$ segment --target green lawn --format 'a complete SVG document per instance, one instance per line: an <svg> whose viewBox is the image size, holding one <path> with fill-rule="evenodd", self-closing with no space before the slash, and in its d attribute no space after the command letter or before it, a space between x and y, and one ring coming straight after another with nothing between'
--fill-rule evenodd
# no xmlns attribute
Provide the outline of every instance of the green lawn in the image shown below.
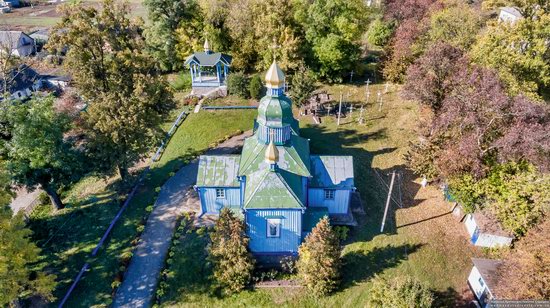
<svg viewBox="0 0 550 308"><path fill-rule="evenodd" d="M51 215L48 207L42 207L35 211L30 227L35 231L34 238L43 250L44 261L47 265L50 272L57 275L59 284L55 292L57 299L61 299L85 261L91 262L91 268L80 282L66 306L71 307L88 307L96 305L110 305L112 293L111 284L119 274L121 265L120 256L124 253L132 250L138 226L145 222L146 207L153 204L157 194L156 190L169 178L171 173L176 171L197 153L203 151L218 141L238 132L251 129L254 111L246 111L230 111L202 112L190 115L179 128L171 140L160 161L154 163L148 176L113 231L106 244L94 259L89 259L89 255L118 211L123 197L116 192L120 187L117 178L105 180L94 177L86 177L64 194L69 206L65 209Z"/></svg>
<svg viewBox="0 0 550 308"><path fill-rule="evenodd" d="M469 257L479 253L469 245L464 235L463 227L448 213L450 205L443 202L439 191L432 187L420 189L417 178L404 168L403 155L407 149L408 143L416 138L415 129L421 112L415 103L400 100L395 88L390 88L390 92L384 96L382 111L378 112L378 105L371 103L365 106L366 126L359 125L349 117L342 119L338 128L334 119L324 117L321 125L313 125L310 118L301 118L301 135L311 139L311 153L354 155L356 185L362 196L366 215L358 218L360 225L352 231L343 251L343 277L341 289L332 295L321 299L313 299L300 289L277 289L249 291L223 298L213 293L205 276L208 272L208 266L200 249L204 248L205 241L193 233L184 234L180 244L174 248L174 258L167 274L168 278L164 286L163 306L203 307L231 307L236 306L273 307L282 305L289 307L363 307L369 296L370 281L375 276L413 275L433 288L438 298L438 305L451 306L466 293L466 278L471 267ZM384 233L379 232L387 190L377 174L388 184L391 170L401 171L403 183L401 189L404 208L392 204ZM365 86L332 86L325 89L339 97L339 92L350 93L348 100L360 104L364 102ZM383 85L371 85L371 93L384 90ZM360 114L357 109L352 113L355 121ZM398 198L399 192L396 185L394 197Z"/></svg>

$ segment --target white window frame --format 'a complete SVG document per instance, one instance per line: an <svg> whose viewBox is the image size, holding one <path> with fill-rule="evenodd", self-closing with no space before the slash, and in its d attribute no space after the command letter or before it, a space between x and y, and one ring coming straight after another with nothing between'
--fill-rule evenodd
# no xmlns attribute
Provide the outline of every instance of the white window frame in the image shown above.
<svg viewBox="0 0 550 308"><path fill-rule="evenodd" d="M335 190L333 189L324 189L324 199L327 200L334 200L335 198Z"/></svg>
<svg viewBox="0 0 550 308"><path fill-rule="evenodd" d="M216 199L225 199L226 197L226 190L223 188L216 188L215 191L216 195Z"/></svg>
<svg viewBox="0 0 550 308"><path fill-rule="evenodd" d="M266 237L271 238L278 238L280 237L281 229L281 219L267 219L266 228ZM272 226L275 227L275 233L274 236L271 232L271 228Z"/></svg>

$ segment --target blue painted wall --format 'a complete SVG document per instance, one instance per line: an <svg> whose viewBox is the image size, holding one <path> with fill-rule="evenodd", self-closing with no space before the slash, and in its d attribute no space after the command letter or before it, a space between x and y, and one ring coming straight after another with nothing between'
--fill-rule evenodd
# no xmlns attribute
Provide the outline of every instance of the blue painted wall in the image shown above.
<svg viewBox="0 0 550 308"><path fill-rule="evenodd" d="M216 199L216 188L210 188L201 187L199 190L199 195L201 203L202 211L204 213L212 214L219 213L223 206L227 207L240 208L241 202L241 189L238 187L230 187L226 188L225 198L221 199Z"/></svg>
<svg viewBox="0 0 550 308"><path fill-rule="evenodd" d="M299 209L288 210L269 209L265 210L246 210L246 222L250 239L249 246L252 252L259 253L273 253L275 252L296 253L301 242L302 220L302 211ZM281 218L281 226L280 237L276 238L267 238L267 218Z"/></svg>
<svg viewBox="0 0 550 308"><path fill-rule="evenodd" d="M335 195L333 200L328 200L324 198L324 189L310 188L308 191L308 205L312 207L327 207L329 214L340 214L347 213L349 205L350 200L351 190L341 189L335 191Z"/></svg>

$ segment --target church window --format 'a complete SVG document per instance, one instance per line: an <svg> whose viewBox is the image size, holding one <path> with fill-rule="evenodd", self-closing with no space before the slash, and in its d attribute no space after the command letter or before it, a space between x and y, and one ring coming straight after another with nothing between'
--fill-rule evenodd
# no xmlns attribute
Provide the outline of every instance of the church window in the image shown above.
<svg viewBox="0 0 550 308"><path fill-rule="evenodd" d="M334 200L335 194L335 190L331 189L325 189L324 191L324 195L325 199L330 200Z"/></svg>
<svg viewBox="0 0 550 308"><path fill-rule="evenodd" d="M281 223L280 219L267 219L267 237L280 237L280 229Z"/></svg>

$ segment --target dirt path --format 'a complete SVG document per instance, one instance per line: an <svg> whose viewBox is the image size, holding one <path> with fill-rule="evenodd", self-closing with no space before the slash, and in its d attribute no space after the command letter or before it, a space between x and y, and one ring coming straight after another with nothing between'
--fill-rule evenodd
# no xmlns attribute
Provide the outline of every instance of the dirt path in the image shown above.
<svg viewBox="0 0 550 308"><path fill-rule="evenodd" d="M170 245L177 218L184 211L194 211L198 210L185 206L192 202L187 202L192 196L191 186L195 183L198 166L198 160L194 160L181 169L163 185L158 198L155 203L153 212L149 216L144 232L136 249L126 273L124 279L115 296L112 307L151 307L160 273L164 265L164 261ZM231 154L241 147L246 137L252 135L252 131L248 131L224 142L214 149L207 151L208 155Z"/></svg>

